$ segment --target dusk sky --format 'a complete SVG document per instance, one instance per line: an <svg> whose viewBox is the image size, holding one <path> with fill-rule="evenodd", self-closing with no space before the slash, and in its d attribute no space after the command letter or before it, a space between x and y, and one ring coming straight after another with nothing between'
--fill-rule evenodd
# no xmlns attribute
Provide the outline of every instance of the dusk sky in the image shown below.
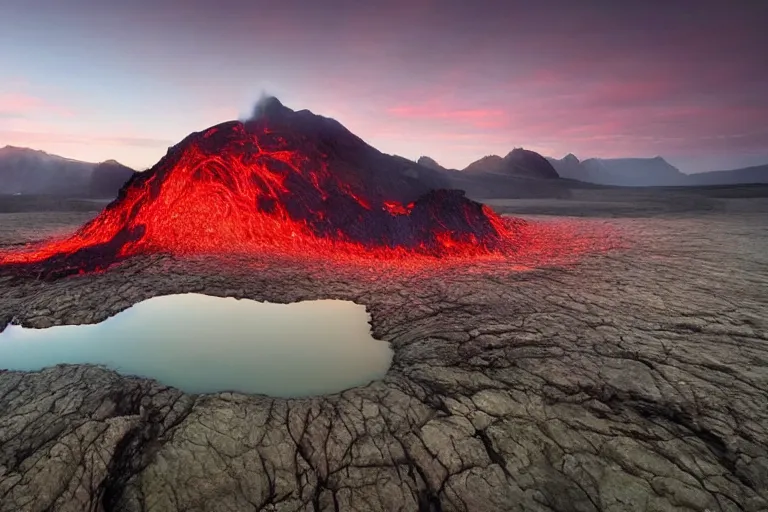
<svg viewBox="0 0 768 512"><path fill-rule="evenodd" d="M92 162L113 158L139 169L149 167L186 134L245 115L263 91L276 96L287 106L333 117L379 150L413 159L426 154L448 167L461 168L484 155L505 153L520 146L559 158L570 152L580 157L662 156L687 173L768 163L768 0L585 1L322 0L124 0L0 0L0 143L30 147Z"/></svg>

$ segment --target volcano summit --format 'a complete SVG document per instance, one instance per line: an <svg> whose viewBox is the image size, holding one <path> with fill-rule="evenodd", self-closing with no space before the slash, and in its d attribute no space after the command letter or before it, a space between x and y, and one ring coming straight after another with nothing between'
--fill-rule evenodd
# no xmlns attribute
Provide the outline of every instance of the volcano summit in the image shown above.
<svg viewBox="0 0 768 512"><path fill-rule="evenodd" d="M512 246L519 223L504 221L487 207L465 198L463 191L449 190L445 177L439 171L375 150L335 120L316 115L307 110L294 111L282 105L275 97L262 100L250 120L227 122L190 135L175 146L150 170L133 176L107 208L69 238L0 255L0 263L25 265L43 263L65 269L64 273L94 270L131 255L162 252L177 254L239 253L322 254L336 257L473 256L504 251Z"/></svg>

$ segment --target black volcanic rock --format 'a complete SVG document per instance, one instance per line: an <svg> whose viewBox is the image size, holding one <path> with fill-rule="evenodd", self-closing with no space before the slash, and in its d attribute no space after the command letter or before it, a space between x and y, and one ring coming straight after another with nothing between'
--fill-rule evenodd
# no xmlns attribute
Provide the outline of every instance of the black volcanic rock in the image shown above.
<svg viewBox="0 0 768 512"><path fill-rule="evenodd" d="M285 148L303 155L302 173L289 179L305 181L301 187L312 187L306 183L309 175L322 163L343 183L355 193L365 194L368 201L393 200L408 203L433 189L450 188L450 183L441 173L401 157L381 153L348 130L338 121L315 114L308 110L295 111L284 106L276 97L265 97L257 104L252 117L243 122L233 121L222 123L201 132L193 133L171 148L165 157L149 171L138 173L125 186L145 181L155 174L165 176L191 147L199 148L207 155L216 155L222 152L243 154L247 163L260 152L261 148L253 143L252 136L258 136L262 144L270 149ZM284 163L273 160L269 163L273 168L287 170Z"/></svg>
<svg viewBox="0 0 768 512"><path fill-rule="evenodd" d="M369 145L334 119L315 114L308 110L295 111L286 107L276 98L268 97L262 99L254 110L254 116L243 124L247 132L256 134L268 129L272 143L282 138L293 149L306 153L310 160L324 160L338 178L360 192L366 194L368 199L373 201L394 200L409 203L430 190L450 187L449 181L439 172L401 157L384 154Z"/></svg>
<svg viewBox="0 0 768 512"><path fill-rule="evenodd" d="M465 199L465 192L461 190L435 190L424 195L414 203L409 215L410 219L409 225L415 232L410 234L409 239L416 240L429 246L437 245L436 235L440 233L434 230L434 225L439 225L452 234L467 237L475 237L491 248L499 239L499 235L488 221L488 213L480 203Z"/></svg>
<svg viewBox="0 0 768 512"><path fill-rule="evenodd" d="M400 157L383 154L352 133L336 120L313 114L308 110L294 111L284 106L276 98L266 98L261 101L254 111L254 116L245 123L229 122L189 136L171 151L169 162L165 159L140 178L149 179L155 174L163 176L174 171L177 161L193 148L200 148L208 155L242 158L244 162L258 158L262 149L269 151L284 149L301 155L302 163L297 172L291 172L284 162L268 158L266 167L272 172L284 173L286 190L259 202L255 207L269 214L277 203L282 205L294 220L305 222L321 237L334 237L340 232L351 239L365 244L412 248L425 247L437 249L435 238L437 225L459 237L471 234L492 244L495 240L494 231L480 204L466 199L463 191L449 191L450 183L442 173ZM411 210L395 215L382 205L393 202L408 206ZM255 184L262 187L264 177L254 175ZM218 177L225 182L233 178L222 172ZM318 175L321 168L327 169L328 176ZM254 136L258 141L258 148L253 144ZM162 180L155 180L158 187Z"/></svg>
<svg viewBox="0 0 768 512"><path fill-rule="evenodd" d="M549 161L536 152L520 148L516 148L503 158L497 155L493 155L487 156L471 164L464 169L464 172L481 173L507 174L520 177L542 179L555 179L559 178L558 173Z"/></svg>

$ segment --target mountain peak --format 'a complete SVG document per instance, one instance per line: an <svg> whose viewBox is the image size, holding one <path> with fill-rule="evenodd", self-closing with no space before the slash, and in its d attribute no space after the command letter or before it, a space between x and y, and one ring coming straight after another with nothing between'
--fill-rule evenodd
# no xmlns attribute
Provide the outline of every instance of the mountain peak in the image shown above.
<svg viewBox="0 0 768 512"><path fill-rule="evenodd" d="M274 96L263 95L258 101L254 107L250 120L263 120L261 119L273 120L294 112L291 108L285 107L281 101Z"/></svg>
<svg viewBox="0 0 768 512"><path fill-rule="evenodd" d="M482 158L466 167L463 171L508 174L530 178L557 179L559 175L552 165L546 159L536 152L522 148L516 148L511 151L503 158L497 155L490 155Z"/></svg>
<svg viewBox="0 0 768 512"><path fill-rule="evenodd" d="M421 156L417 161L418 164L432 169L439 170L444 170L445 168L441 166L438 162L431 158L427 156Z"/></svg>
<svg viewBox="0 0 768 512"><path fill-rule="evenodd" d="M579 159L572 153L568 153L562 160L564 162L571 163L575 163L573 164L579 163Z"/></svg>
<svg viewBox="0 0 768 512"><path fill-rule="evenodd" d="M503 158L498 155L493 154L491 155L487 155L481 158L474 163L492 164L493 165L501 164L503 162Z"/></svg>

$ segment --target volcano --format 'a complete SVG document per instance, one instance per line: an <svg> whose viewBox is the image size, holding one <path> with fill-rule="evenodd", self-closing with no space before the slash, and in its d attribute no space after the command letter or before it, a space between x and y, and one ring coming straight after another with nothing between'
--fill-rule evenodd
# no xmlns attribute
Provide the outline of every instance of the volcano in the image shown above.
<svg viewBox="0 0 768 512"><path fill-rule="evenodd" d="M257 106L252 117L245 121L230 121L190 135L176 145L150 170L134 174L104 211L71 236L0 255L0 263L13 266L42 265L64 274L99 269L130 256L152 253L197 254L268 252L335 257L468 257L505 251L514 247L516 223L501 218L484 205L467 199L462 191L447 189L449 183L441 171L377 151L336 121L305 110L293 111L274 98L265 98Z"/></svg>

